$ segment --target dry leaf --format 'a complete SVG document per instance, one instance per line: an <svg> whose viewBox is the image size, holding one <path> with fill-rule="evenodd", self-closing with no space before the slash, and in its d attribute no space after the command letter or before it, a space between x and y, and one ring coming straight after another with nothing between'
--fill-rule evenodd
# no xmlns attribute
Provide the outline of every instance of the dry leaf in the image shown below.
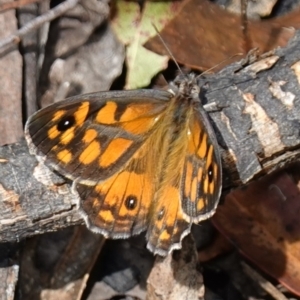
<svg viewBox="0 0 300 300"><path fill-rule="evenodd" d="M163 39L168 46L177 61L191 68L203 70L215 67L215 70L222 69L225 64L219 64L225 60L227 65L235 61L240 60L242 56L231 57L238 54L245 55L248 50L245 49L245 38L243 35L241 27L241 17L229 12L206 0L185 0L180 12L168 24L160 33ZM299 15L297 13L292 22L289 17L285 17L261 21L257 21L249 20L249 35L251 39L253 48L259 48L261 53L271 50L278 46L285 46L289 40L294 34L295 30L286 28L288 24L294 24ZM146 47L151 50L161 54L167 54L166 50L161 44L160 40L157 36L146 43Z"/></svg>
<svg viewBox="0 0 300 300"><path fill-rule="evenodd" d="M299 241L300 233L300 220L299 216L300 204L299 181L297 186L293 173L299 174L299 165L295 165L294 167L269 175L258 181L251 184L245 188L233 191L225 197L225 203L219 206L216 214L213 218L213 222L220 232L230 239L235 246L247 257L263 270L271 276L275 278L295 294L300 295L300 245Z"/></svg>

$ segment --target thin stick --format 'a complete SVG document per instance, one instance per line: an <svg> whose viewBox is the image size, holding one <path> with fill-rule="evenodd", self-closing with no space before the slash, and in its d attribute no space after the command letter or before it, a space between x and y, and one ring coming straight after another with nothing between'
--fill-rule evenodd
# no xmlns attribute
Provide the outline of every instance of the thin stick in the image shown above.
<svg viewBox="0 0 300 300"><path fill-rule="evenodd" d="M0 41L0 54L2 54L6 51L11 47L17 44L21 41L21 38L33 30L37 29L38 28L46 22L49 22L60 16L69 10L76 6L76 4L80 1L78 0L66 0L66 1L58 5L46 13L36 18L17 31L13 34L5 38Z"/></svg>
<svg viewBox="0 0 300 300"><path fill-rule="evenodd" d="M278 300L288 300L288 298L283 295L275 286L268 281L262 276L253 269L247 264L245 262L241 262L243 269L248 276L258 284L270 295L275 299Z"/></svg>

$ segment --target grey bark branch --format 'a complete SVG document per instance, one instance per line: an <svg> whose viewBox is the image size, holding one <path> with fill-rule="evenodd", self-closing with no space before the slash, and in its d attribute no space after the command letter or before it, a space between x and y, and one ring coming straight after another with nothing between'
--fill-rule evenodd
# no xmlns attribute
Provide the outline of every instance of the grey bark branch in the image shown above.
<svg viewBox="0 0 300 300"><path fill-rule="evenodd" d="M299 87L300 79L300 70L299 31L286 48L278 49L273 55L237 71L237 65L233 64L214 76L209 85L209 91L205 94L209 103L215 101L222 109L210 115L219 134L219 144L222 150L225 176L223 185L230 188L247 182L262 175L287 164L298 160L300 153L299 123L300 119L300 91Z"/></svg>
<svg viewBox="0 0 300 300"><path fill-rule="evenodd" d="M40 174L39 167L35 158L29 154L25 140L22 140L22 142L1 147L0 152L0 176L1 180L0 185L0 215L0 242L7 242L18 241L22 238L45 232L53 231L68 226L83 223L74 203L72 197L69 184L64 182L60 177L54 174L51 176L46 172ZM41 179L46 185L37 180L35 176ZM42 167L41 172L48 170Z"/></svg>

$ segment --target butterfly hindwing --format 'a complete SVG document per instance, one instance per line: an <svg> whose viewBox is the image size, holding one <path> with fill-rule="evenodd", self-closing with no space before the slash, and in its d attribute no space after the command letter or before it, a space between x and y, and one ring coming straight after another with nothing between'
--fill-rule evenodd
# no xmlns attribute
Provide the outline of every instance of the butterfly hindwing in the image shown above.
<svg viewBox="0 0 300 300"><path fill-rule="evenodd" d="M151 134L145 142L126 163L121 170L104 181L99 181L96 185L87 187L86 185L80 183L74 182L74 188L78 194L79 206L89 226L93 231L101 233L108 237L116 238L127 237L140 232L146 229L152 217L154 201L153 200L155 189L155 166L152 162L152 158L156 161L160 160L158 151L149 152L148 150L152 143Z"/></svg>
<svg viewBox="0 0 300 300"><path fill-rule="evenodd" d="M107 237L118 238L125 238L137 234L146 229L148 218L149 207L151 203L153 192L151 182L146 174L137 174L131 171L125 169L105 181L94 186L86 186L77 182L75 187L77 191L80 209L91 230L103 234Z"/></svg>
<svg viewBox="0 0 300 300"><path fill-rule="evenodd" d="M219 151L214 132L205 113L200 106L195 112L194 117L190 119L190 133L184 166L182 174L183 178L182 182L181 191L182 207L184 214L194 222L198 222L209 218L215 211L219 198L221 190L221 164Z"/></svg>
<svg viewBox="0 0 300 300"><path fill-rule="evenodd" d="M192 223L185 220L182 211L181 206L180 191L179 187L169 185L164 188L162 193L155 204L155 212L152 216L147 232L148 248L153 252L164 256L174 249L180 249L182 238L189 233Z"/></svg>

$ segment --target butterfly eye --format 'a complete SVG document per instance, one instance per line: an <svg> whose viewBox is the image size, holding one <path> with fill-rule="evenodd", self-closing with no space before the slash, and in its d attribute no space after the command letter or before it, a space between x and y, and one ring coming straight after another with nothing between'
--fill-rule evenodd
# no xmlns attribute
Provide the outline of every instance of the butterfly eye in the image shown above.
<svg viewBox="0 0 300 300"><path fill-rule="evenodd" d="M75 120L74 116L69 116L67 117L62 119L57 125L58 132L59 131L65 131L70 128L75 124Z"/></svg>
<svg viewBox="0 0 300 300"><path fill-rule="evenodd" d="M125 205L128 210L134 210L136 208L137 202L137 198L134 196L131 195L127 197L125 201Z"/></svg>
<svg viewBox="0 0 300 300"><path fill-rule="evenodd" d="M210 183L213 181L214 177L213 167L211 163L208 169L208 178Z"/></svg>

